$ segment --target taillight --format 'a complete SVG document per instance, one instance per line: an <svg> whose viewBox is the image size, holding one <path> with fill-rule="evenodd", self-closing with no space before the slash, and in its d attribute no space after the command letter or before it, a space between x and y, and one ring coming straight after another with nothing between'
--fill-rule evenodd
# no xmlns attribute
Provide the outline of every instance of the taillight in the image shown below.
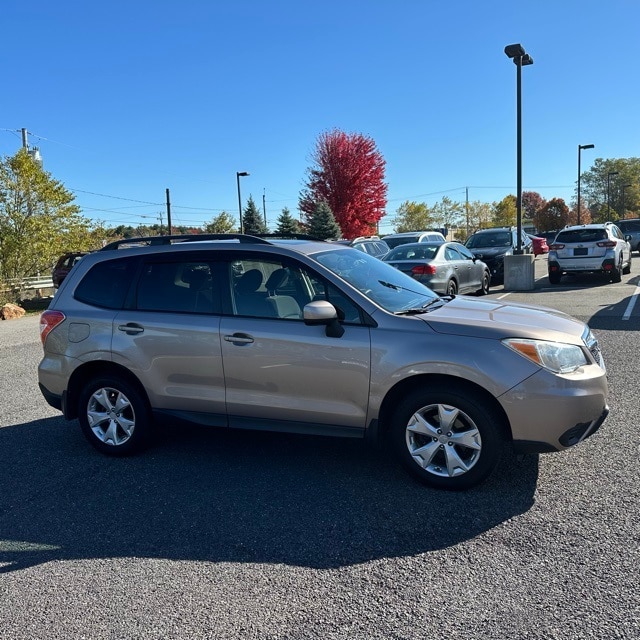
<svg viewBox="0 0 640 640"><path fill-rule="evenodd" d="M564 244L554 243L549 246L549 250L556 251L564 249L565 245Z"/></svg>
<svg viewBox="0 0 640 640"><path fill-rule="evenodd" d="M40 317L40 335L43 346L47 336L52 330L66 319L66 317L61 311L47 310L42 313Z"/></svg>
<svg viewBox="0 0 640 640"><path fill-rule="evenodd" d="M435 275L437 269L432 265L427 264L423 265L419 265L415 266L411 269L412 275Z"/></svg>
<svg viewBox="0 0 640 640"><path fill-rule="evenodd" d="M615 241L607 240L609 241L597 242L597 247L613 248L617 245Z"/></svg>

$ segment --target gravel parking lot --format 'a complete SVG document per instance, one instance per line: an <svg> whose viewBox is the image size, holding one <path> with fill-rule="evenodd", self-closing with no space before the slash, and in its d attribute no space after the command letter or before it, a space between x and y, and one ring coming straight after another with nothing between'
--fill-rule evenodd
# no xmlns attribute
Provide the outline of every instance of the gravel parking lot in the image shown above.
<svg viewBox="0 0 640 640"><path fill-rule="evenodd" d="M640 562L638 380L640 373L640 308L626 321L620 318L637 286L639 259L630 277L618 285L595 286L574 281L551 293L541 283L534 294L508 294L511 299L526 299L573 312L595 325L606 361L611 385L610 417L598 433L571 452L508 460L486 484L465 494L442 493L418 485L384 455L357 442L311 437L197 430L164 433L157 446L142 456L128 459L103 458L86 444L76 423L68 424L40 396L35 372L41 355L37 315L0 323L2 421L0 433L0 639L47 639L345 638L468 638L604 638L637 639L640 635Z"/></svg>

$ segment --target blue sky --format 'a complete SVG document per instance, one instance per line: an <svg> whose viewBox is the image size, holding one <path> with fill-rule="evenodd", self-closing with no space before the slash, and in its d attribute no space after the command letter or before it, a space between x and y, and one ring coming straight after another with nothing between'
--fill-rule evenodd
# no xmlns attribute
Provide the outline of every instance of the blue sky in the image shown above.
<svg viewBox="0 0 640 640"><path fill-rule="evenodd" d="M238 217L236 171L250 172L241 181L243 205L250 194L261 208L264 199L271 227L284 206L297 216L297 202L318 134L335 128L372 137L387 163L388 203L380 232L391 232L394 212L406 199L434 204L444 196L464 202L466 186L471 200L492 202L516 191L516 67L503 53L506 44L521 42L535 63L522 71L524 189L571 200L577 178L577 144L596 144L595 149L581 152L583 171L597 158L640 157L640 88L637 51L640 4L637 0L542 0L526 3L498 0L350 0L136 1L7 0L2 9L3 87L0 109L0 156L12 155L21 146L20 128L28 128L30 145L39 147L47 171L73 191L86 216L109 224L152 224L165 217L165 188L170 188L173 224L200 225L224 210Z"/></svg>

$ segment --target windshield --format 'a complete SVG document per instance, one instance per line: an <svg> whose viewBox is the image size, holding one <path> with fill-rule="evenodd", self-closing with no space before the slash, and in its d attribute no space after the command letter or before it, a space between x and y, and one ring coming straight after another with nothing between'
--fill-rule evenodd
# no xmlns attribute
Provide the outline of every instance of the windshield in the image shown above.
<svg viewBox="0 0 640 640"><path fill-rule="evenodd" d="M466 246L471 249L475 248L502 247L511 245L511 233L507 231L508 232L500 231L502 232L473 234L467 241Z"/></svg>
<svg viewBox="0 0 640 640"><path fill-rule="evenodd" d="M373 301L379 306L392 313L409 309L420 308L439 297L432 290L388 264L375 257L348 249L337 249L319 254L314 256L316 260Z"/></svg>

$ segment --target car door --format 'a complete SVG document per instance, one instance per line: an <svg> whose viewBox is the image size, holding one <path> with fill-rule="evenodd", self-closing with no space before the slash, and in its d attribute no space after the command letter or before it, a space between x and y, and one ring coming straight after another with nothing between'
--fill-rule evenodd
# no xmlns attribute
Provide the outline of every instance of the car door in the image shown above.
<svg viewBox="0 0 640 640"><path fill-rule="evenodd" d="M200 255L167 254L150 258L142 263L125 309L118 313L114 321L112 353L117 354L117 360L129 369L140 379L146 390L153 409L177 416L183 415L195 421L216 426L226 426L225 390L220 341L220 293L216 263L204 258Z"/></svg>
<svg viewBox="0 0 640 640"><path fill-rule="evenodd" d="M366 425L369 394L370 364L370 330L361 320L361 312L347 296L310 269L297 263L283 261L272 256L239 255L226 266L228 282L224 298L225 312L220 325L229 425L234 427L361 436ZM326 299L339 308L344 320L345 334L339 338L327 337L325 326L308 326L302 318L304 304L317 299ZM251 305L242 304L238 286L241 274L255 270L262 274L262 281L249 296L253 298ZM299 309L298 318L290 314L284 318L284 309ZM273 297L282 299L274 304Z"/></svg>
<svg viewBox="0 0 640 640"><path fill-rule="evenodd" d="M445 248L445 258L450 269L456 276L458 283L458 291L463 292L468 289L470 277L470 268L468 263L453 245L447 245Z"/></svg>
<svg viewBox="0 0 640 640"><path fill-rule="evenodd" d="M467 264L469 276L467 282L467 286L470 291L477 291L482 288L485 267L483 263L475 258L473 254L463 245L456 245L456 249L461 255L466 264Z"/></svg>

